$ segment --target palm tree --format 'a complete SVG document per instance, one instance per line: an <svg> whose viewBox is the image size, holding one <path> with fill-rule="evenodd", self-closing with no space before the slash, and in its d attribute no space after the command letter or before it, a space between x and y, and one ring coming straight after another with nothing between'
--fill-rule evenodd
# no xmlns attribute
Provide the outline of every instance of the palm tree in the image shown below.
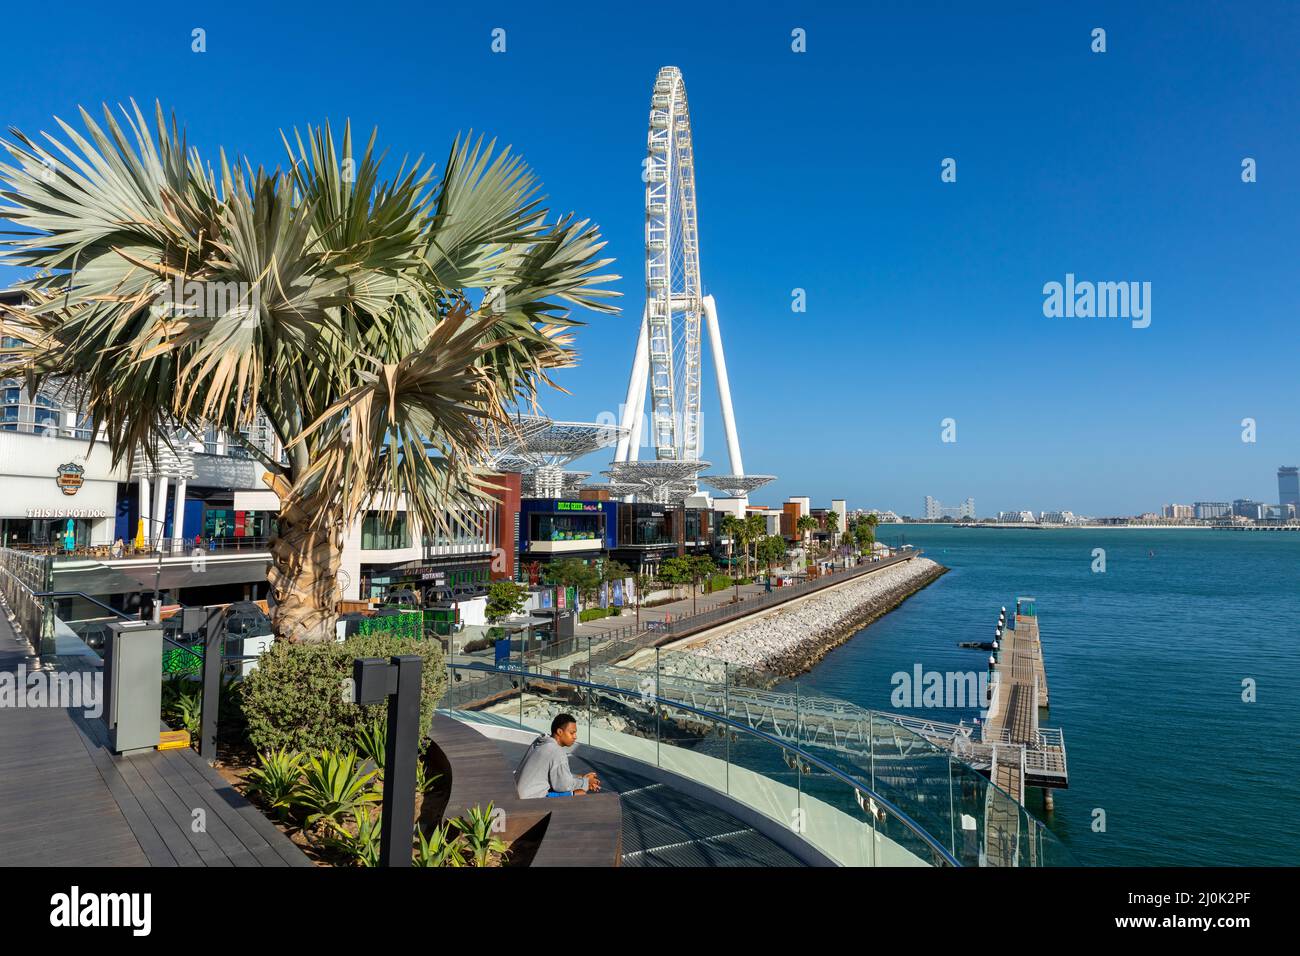
<svg viewBox="0 0 1300 956"><path fill-rule="evenodd" d="M490 475L480 468L493 429L508 428L510 408L530 402L550 370L572 364L569 305L611 313L598 229L568 215L554 220L540 204L537 181L522 160L488 142L456 139L440 176L416 159L383 180L373 134L357 158L349 125L337 145L329 125L284 140L288 167L268 170L220 153L219 173L203 163L158 106L154 131L134 102L121 123L106 106L103 127L82 109L88 139L60 121L66 139L0 141L13 165L0 164L5 205L0 214L24 230L0 244L1 262L38 271L23 287L31 303L3 329L29 346L0 373L25 375L30 387L55 378L78 382L93 433L102 430L115 465L153 458L179 427L194 433L210 424L236 437L262 413L285 450L280 461L247 444L280 500L279 533L271 542L270 582L276 635L294 642L332 639L344 529L365 509L378 509L393 520L400 499L423 527L445 526L448 512L480 506L490 492Z"/></svg>
<svg viewBox="0 0 1300 956"><path fill-rule="evenodd" d="M722 517L720 525L720 532L729 538L728 552L729 564L729 569L734 581L736 577L734 563L734 546L743 542L745 534L745 522L735 515L727 514Z"/></svg>
<svg viewBox="0 0 1300 956"><path fill-rule="evenodd" d="M833 548L836 536L840 529L838 512L833 510L829 510L823 513L823 529L828 533L828 547Z"/></svg>
<svg viewBox="0 0 1300 956"><path fill-rule="evenodd" d="M655 581L654 575L639 569L631 575L636 595L636 625L639 632L640 628L640 610L646 594L650 593Z"/></svg>
<svg viewBox="0 0 1300 956"><path fill-rule="evenodd" d="M812 543L811 534L820 527L820 523L816 518L809 514L800 516L796 523L796 529L804 536L805 542L805 554L812 550Z"/></svg>
<svg viewBox="0 0 1300 956"><path fill-rule="evenodd" d="M766 518L760 514L751 514L744 519L746 548L746 576L750 578L750 548L753 549L754 566L757 566L757 545L766 532Z"/></svg>

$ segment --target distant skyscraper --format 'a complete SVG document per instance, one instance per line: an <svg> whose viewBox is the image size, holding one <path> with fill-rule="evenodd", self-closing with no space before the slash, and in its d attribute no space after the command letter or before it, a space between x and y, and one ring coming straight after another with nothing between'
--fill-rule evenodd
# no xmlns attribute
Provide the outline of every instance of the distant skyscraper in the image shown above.
<svg viewBox="0 0 1300 956"><path fill-rule="evenodd" d="M1289 504L1295 506L1296 511L1300 514L1300 469L1295 466L1282 466L1278 470L1279 503L1284 505Z"/></svg>

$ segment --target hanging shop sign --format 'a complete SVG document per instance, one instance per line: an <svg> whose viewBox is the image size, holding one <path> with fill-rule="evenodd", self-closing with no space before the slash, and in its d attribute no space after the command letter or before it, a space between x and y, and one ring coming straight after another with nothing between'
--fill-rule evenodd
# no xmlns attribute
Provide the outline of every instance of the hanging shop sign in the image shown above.
<svg viewBox="0 0 1300 956"><path fill-rule="evenodd" d="M74 463L66 463L58 467L56 483L64 495L73 496L79 491L84 483L84 467Z"/></svg>

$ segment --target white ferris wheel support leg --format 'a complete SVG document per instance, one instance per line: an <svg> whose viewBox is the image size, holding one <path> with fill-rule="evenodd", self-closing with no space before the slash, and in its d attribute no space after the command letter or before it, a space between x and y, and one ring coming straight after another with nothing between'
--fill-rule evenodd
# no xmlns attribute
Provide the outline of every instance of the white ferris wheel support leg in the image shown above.
<svg viewBox="0 0 1300 956"><path fill-rule="evenodd" d="M715 304L713 296L707 294L702 301L710 339L710 347L713 357L728 453L732 474L743 475L744 471L735 421L730 388L722 342Z"/></svg>
<svg viewBox="0 0 1300 956"><path fill-rule="evenodd" d="M615 462L635 461L639 459L639 449L644 417L644 405L648 374L648 326L649 306L647 302L641 324L625 402L622 412L621 427L626 430L620 438L616 450Z"/></svg>

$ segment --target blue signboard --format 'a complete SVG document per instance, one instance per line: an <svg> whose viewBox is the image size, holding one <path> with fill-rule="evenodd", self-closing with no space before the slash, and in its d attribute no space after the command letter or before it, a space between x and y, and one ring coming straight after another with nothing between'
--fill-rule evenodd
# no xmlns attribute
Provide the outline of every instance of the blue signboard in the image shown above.
<svg viewBox="0 0 1300 956"><path fill-rule="evenodd" d="M495 641L495 666L500 667L509 663L510 655L510 641L508 637Z"/></svg>

